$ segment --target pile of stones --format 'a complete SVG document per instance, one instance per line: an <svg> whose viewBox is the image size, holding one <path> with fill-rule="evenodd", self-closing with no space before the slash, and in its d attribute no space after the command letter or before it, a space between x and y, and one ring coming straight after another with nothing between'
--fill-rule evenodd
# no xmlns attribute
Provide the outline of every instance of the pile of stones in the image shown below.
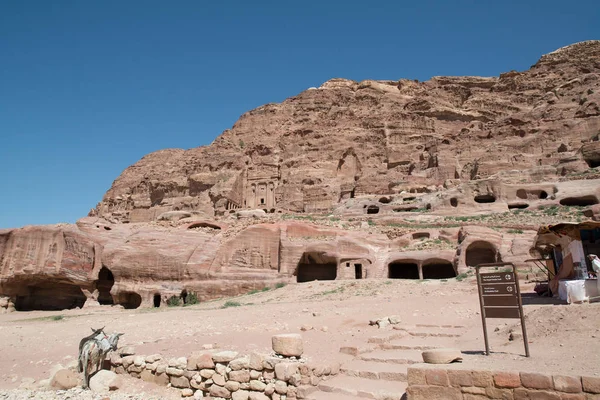
<svg viewBox="0 0 600 400"><path fill-rule="evenodd" d="M324 379L339 372L339 365L331 366L313 364L302 358L303 349L302 338L297 334L275 335L272 339L274 354L262 354L254 352L244 356L234 351L208 351L195 353L188 357L181 357L167 360L158 354L145 356L133 354L133 348L125 348L119 354L115 353L110 356L111 369L118 374L125 374L161 385L179 388L183 397L193 397L197 399L207 396L218 399L249 400L271 400L302 399L315 390L317 385Z"/></svg>

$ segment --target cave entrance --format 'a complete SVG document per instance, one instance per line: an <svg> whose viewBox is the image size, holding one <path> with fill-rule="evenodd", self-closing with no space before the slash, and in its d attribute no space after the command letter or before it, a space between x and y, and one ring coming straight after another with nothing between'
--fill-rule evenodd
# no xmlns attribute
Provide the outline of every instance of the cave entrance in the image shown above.
<svg viewBox="0 0 600 400"><path fill-rule="evenodd" d="M565 198L560 200L560 204L564 206L578 206L582 207L587 206L598 204L598 199L593 195L586 195L588 196L573 197Z"/></svg>
<svg viewBox="0 0 600 400"><path fill-rule="evenodd" d="M422 269L423 269L423 279L447 279L456 277L456 273L454 267L452 263L446 260L436 259L430 260L424 262Z"/></svg>
<svg viewBox="0 0 600 400"><path fill-rule="evenodd" d="M337 262L334 258L318 252L310 252L308 253L304 253L297 267L297 282L302 283L317 280L335 280L337 277Z"/></svg>
<svg viewBox="0 0 600 400"><path fill-rule="evenodd" d="M102 305L113 305L114 303L112 296L110 292L114 284L114 277L111 271L107 268L104 265L99 272L98 279L96 283L96 287L98 291L98 302Z"/></svg>
<svg viewBox="0 0 600 400"><path fill-rule="evenodd" d="M354 264L355 272L355 279L363 279L363 277L362 264Z"/></svg>
<svg viewBox="0 0 600 400"><path fill-rule="evenodd" d="M407 261L396 261L389 264L388 269L388 278L393 279L419 279L419 271L418 266L415 262Z"/></svg>
<svg viewBox="0 0 600 400"><path fill-rule="evenodd" d="M134 309L138 308L141 304L142 300L140 295L138 293L130 292L125 292L127 293L122 293L120 296L120 300L122 300L118 303L120 304L126 309Z"/></svg>
<svg viewBox="0 0 600 400"><path fill-rule="evenodd" d="M70 283L60 282L55 282L46 280L46 281L31 283L32 284L25 283L16 298L15 307L16 311L25 311L42 310L46 311L78 308L82 308L86 301L86 297L79 286Z"/></svg>
<svg viewBox="0 0 600 400"><path fill-rule="evenodd" d="M161 303L161 295L157 293L158 294L154 294L153 299L153 306L156 308L160 307Z"/></svg>
<svg viewBox="0 0 600 400"><path fill-rule="evenodd" d="M500 256L497 253L496 249L491 243L484 241L475 241L469 245L466 251L466 257L465 261L467 266L474 267L480 264L486 263L490 263L501 262Z"/></svg>
<svg viewBox="0 0 600 400"><path fill-rule="evenodd" d="M483 194L485 195L479 195L474 197L474 201L478 203L493 203L496 201L496 197L493 195L487 194Z"/></svg>
<svg viewBox="0 0 600 400"><path fill-rule="evenodd" d="M367 214L378 214L379 212L379 207L375 205L369 205L367 208Z"/></svg>

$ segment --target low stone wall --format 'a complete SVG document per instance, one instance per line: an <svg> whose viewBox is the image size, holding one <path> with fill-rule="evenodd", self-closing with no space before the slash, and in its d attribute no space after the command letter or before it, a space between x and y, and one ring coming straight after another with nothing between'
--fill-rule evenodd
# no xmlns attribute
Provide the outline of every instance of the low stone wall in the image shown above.
<svg viewBox="0 0 600 400"><path fill-rule="evenodd" d="M323 377L339 373L339 364L334 366L317 365L300 360L284 358L256 353L241 355L234 351L206 352L195 353L190 356L166 360L159 354L146 356L130 354L134 351L128 351L120 355L115 353L110 356L111 369L118 374L127 374L145 381L181 389L183 397L201 398L206 395L215 398L239 400L271 400L302 399L315 390Z"/></svg>
<svg viewBox="0 0 600 400"><path fill-rule="evenodd" d="M571 376L521 372L500 372L477 370L465 370L421 367L408 369L408 377L407 400L434 400L438 399L451 400L500 399L513 400L600 400L600 377L593 377Z"/></svg>

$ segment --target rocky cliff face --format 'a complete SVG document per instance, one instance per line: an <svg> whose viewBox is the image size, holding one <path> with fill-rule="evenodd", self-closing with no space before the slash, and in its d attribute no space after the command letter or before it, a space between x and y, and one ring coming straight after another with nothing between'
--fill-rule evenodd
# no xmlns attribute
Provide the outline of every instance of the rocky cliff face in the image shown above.
<svg viewBox="0 0 600 400"><path fill-rule="evenodd" d="M448 279L482 262L511 261L523 267L532 250L534 235L539 224L600 218L600 40L574 44L544 56L526 72L508 72L496 78L462 77L436 77L426 82L331 80L278 104L269 104L244 114L231 130L224 131L210 146L186 150L163 150L147 155L118 177L97 207L76 224L0 230L0 310L61 309L102 304L119 304L127 308L164 305L170 296L185 298L193 291L201 300L242 293L288 281L379 278Z"/></svg>
<svg viewBox="0 0 600 400"><path fill-rule="evenodd" d="M165 150L149 154L121 174L96 208L95 214L116 221L153 221L166 211L180 210L201 213L208 216L221 215L229 209L250 208L304 212L331 210L347 199L368 194L397 194L404 191L431 192L468 182L496 178L505 183L525 183L558 180L600 165L600 40L571 45L544 56L526 72L506 72L498 77L435 77L425 83L410 80L357 82L334 78L317 88L311 88L279 104L268 104L244 114L231 129L224 132L209 146L185 150Z"/></svg>

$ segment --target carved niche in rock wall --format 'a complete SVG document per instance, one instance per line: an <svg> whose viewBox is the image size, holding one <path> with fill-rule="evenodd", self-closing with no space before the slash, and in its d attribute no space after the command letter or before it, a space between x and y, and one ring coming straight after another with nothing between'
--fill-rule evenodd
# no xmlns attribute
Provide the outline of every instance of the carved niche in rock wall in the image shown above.
<svg viewBox="0 0 600 400"><path fill-rule="evenodd" d="M277 198L275 189L279 186L280 180L280 174L278 165L262 164L254 166L248 168L245 173L244 198L244 202L243 207L248 208L263 208L269 210L275 207L277 203Z"/></svg>

